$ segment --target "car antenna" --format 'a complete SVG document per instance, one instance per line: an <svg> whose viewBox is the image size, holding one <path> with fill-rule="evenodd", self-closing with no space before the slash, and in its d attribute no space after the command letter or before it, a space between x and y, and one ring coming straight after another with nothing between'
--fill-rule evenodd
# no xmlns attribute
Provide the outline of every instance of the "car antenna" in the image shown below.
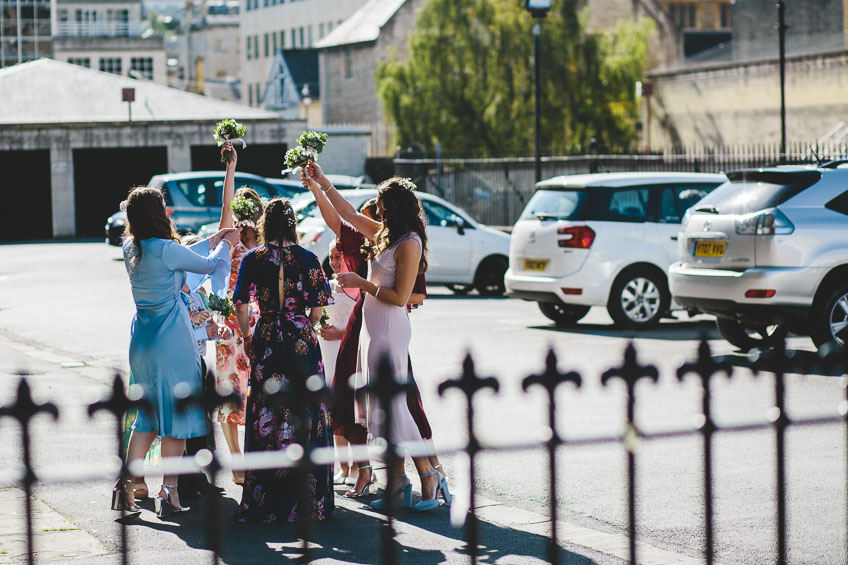
<svg viewBox="0 0 848 565"><path fill-rule="evenodd" d="M820 157L816 151L815 146L811 145L810 150L813 154L815 158L816 164L817 166L821 166L823 162L822 158Z"/></svg>

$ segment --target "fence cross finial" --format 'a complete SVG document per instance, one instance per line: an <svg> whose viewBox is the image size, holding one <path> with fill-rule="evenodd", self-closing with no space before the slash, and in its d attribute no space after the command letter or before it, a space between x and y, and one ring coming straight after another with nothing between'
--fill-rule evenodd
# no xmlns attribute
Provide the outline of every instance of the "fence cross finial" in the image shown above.
<svg viewBox="0 0 848 565"><path fill-rule="evenodd" d="M151 406L150 402L145 398L133 398L126 394L123 381L120 375L116 374L113 380L111 394L96 402L89 405L87 409L88 416L93 417L98 411L105 411L111 414L122 423L124 415L131 409L149 410Z"/></svg>
<svg viewBox="0 0 848 565"><path fill-rule="evenodd" d="M610 368L602 374L601 381L605 387L613 378L621 378L625 383L627 388L628 400L628 423L632 424L634 419L633 407L635 402L635 386L638 381L643 378L651 379L654 383L658 382L658 371L655 365L641 365L638 363L636 350L632 341L630 341L624 353L623 364L619 367Z"/></svg>
<svg viewBox="0 0 848 565"><path fill-rule="evenodd" d="M574 384L578 389L582 384L582 379L580 374L574 371L563 373L558 370L557 365L557 358L554 349L550 348L546 357L546 361L545 370L541 373L528 376L522 382L522 388L526 393L530 387L534 385L542 386L547 392L549 404L549 425L551 432L551 441L560 442L555 423L556 399L556 390L559 385L569 382Z"/></svg>
<svg viewBox="0 0 848 565"><path fill-rule="evenodd" d="M733 372L733 366L727 361L717 362L712 356L711 349L706 339L701 339L698 349L698 359L693 363L684 363L677 371L677 377L682 382L689 373L699 375L703 389L708 390L711 377L719 373L723 373L729 378Z"/></svg>

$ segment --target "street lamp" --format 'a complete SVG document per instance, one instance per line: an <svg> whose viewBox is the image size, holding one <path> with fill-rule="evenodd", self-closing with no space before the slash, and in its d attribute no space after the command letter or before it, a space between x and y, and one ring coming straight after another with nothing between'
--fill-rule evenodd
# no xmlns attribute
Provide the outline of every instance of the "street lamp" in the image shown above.
<svg viewBox="0 0 848 565"><path fill-rule="evenodd" d="M544 19L551 7L552 0L525 0L525 7L536 20L533 27L534 49L534 88L535 92L534 115L535 139L535 182L539 183L542 179L541 166L540 112L541 95L540 80L540 46L541 20Z"/></svg>

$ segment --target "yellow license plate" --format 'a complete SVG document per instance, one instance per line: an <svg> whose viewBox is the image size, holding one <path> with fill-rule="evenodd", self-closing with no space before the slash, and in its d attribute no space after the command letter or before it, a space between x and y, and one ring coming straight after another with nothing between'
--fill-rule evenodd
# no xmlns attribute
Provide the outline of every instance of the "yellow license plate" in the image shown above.
<svg viewBox="0 0 848 565"><path fill-rule="evenodd" d="M726 242L722 241L696 241L694 256L699 257L723 257L726 250Z"/></svg>
<svg viewBox="0 0 848 565"><path fill-rule="evenodd" d="M549 260L545 259L544 260L532 259L524 259L523 270L530 271L544 271L548 264Z"/></svg>

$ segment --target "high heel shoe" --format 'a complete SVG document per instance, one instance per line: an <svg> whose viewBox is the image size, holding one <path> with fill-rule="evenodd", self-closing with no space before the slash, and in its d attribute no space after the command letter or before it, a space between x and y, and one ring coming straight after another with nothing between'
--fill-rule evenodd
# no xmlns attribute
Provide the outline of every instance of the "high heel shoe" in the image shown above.
<svg viewBox="0 0 848 565"><path fill-rule="evenodd" d="M376 484L377 480L371 465L366 465L368 466L359 467L359 473L366 469L371 469L369 482L358 492L355 489L355 485L348 491L343 494L347 498L358 498L372 494L372 487Z"/></svg>
<svg viewBox="0 0 848 565"><path fill-rule="evenodd" d="M176 491L178 485L162 485L162 491L164 491L166 496L164 499L157 494L154 500L156 515L161 518L164 517L171 516L172 514L186 512L191 508L187 507L178 507L173 504L171 493L172 490Z"/></svg>
<svg viewBox="0 0 848 565"><path fill-rule="evenodd" d="M342 470L339 470L333 477L333 484L336 485L342 485L346 484L346 479L349 477L346 475L344 475Z"/></svg>
<svg viewBox="0 0 848 565"><path fill-rule="evenodd" d="M439 488L439 492L447 504L451 504L452 497L448 487L446 472L445 472L441 463L433 467L434 469L439 471L440 481Z"/></svg>
<svg viewBox="0 0 848 565"><path fill-rule="evenodd" d="M403 485L394 495L390 495L392 499L396 498L401 495L403 495L404 506L408 508L412 508L412 485L408 478L404 475L391 474L390 477L402 477L404 481ZM387 507L388 503L387 497L385 496L370 503L370 507L375 510L383 510ZM386 492L388 493L390 485L387 485Z"/></svg>
<svg viewBox="0 0 848 565"><path fill-rule="evenodd" d="M439 497L440 495L445 499L446 503L450 504L451 496L447 486L446 476L444 479L435 467L434 470L430 472L420 476L422 480L434 474L438 474L438 484L435 496L431 499L424 499L415 504L413 508L414 511L421 512L431 511L439 506ZM423 480L422 482L422 495L423 493Z"/></svg>
<svg viewBox="0 0 848 565"><path fill-rule="evenodd" d="M119 479L113 489L112 494L111 509L116 511L137 512L141 512L141 508L136 505L134 498L130 501L129 494L133 492L132 489L133 482L130 480Z"/></svg>

